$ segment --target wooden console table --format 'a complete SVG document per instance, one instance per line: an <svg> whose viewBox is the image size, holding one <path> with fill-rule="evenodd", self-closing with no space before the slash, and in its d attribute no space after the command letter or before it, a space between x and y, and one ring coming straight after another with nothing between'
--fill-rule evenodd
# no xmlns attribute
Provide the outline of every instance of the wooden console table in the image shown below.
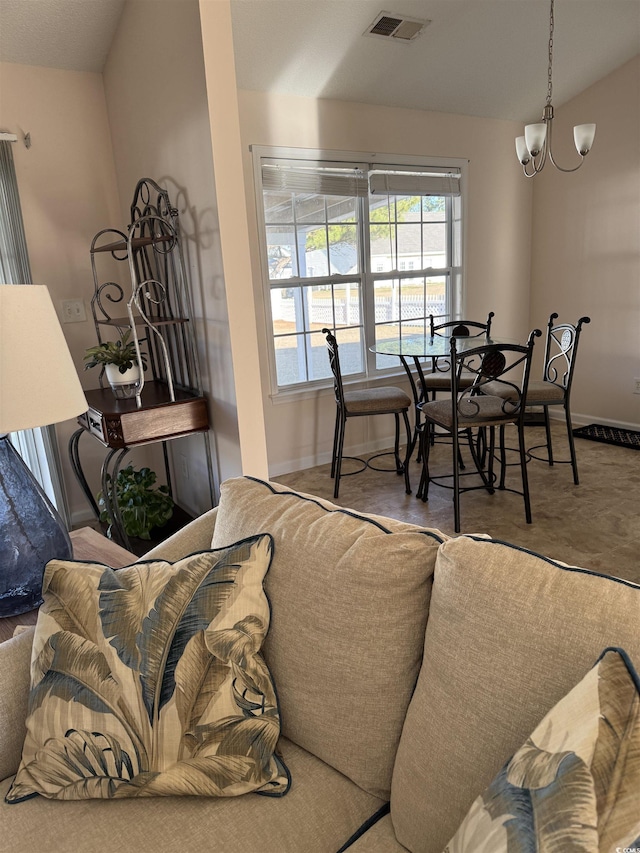
<svg viewBox="0 0 640 853"><path fill-rule="evenodd" d="M179 389L175 391L175 401L171 401L166 383L158 381L146 382L142 394L142 406L137 405L136 399L117 399L109 388L100 388L84 392L90 409L78 418L78 423L106 447L120 449L146 443L171 439L208 429L209 425L206 401L203 396L195 396Z"/></svg>
<svg viewBox="0 0 640 853"><path fill-rule="evenodd" d="M162 441L166 481L171 495L172 488L167 449L167 441L196 433L208 434L209 422L206 398L175 388L173 401L166 382L155 380L145 383L140 399L117 399L109 388L100 388L84 392L90 409L78 417L79 428L72 436L69 443L69 457L75 475L97 519L101 514L84 474L79 451L80 438L86 433L99 441L107 450L101 471L101 486L108 514L111 518L119 539L129 548L130 543L126 534L117 502L110 498L109 481L115 483L125 457L131 448ZM215 500L209 442L205 439L205 449L212 507Z"/></svg>
<svg viewBox="0 0 640 853"><path fill-rule="evenodd" d="M80 561L99 562L114 568L119 568L129 565L137 560L136 555L126 550L89 527L69 532L73 548L73 558ZM19 615L0 618L0 642L11 638L15 629L18 625L31 625L36 623L38 610L36 609Z"/></svg>

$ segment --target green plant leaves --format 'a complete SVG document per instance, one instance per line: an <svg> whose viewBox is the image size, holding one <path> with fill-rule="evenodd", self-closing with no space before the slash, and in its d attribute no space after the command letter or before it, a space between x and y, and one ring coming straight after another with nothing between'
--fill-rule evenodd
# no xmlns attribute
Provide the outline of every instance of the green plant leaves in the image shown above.
<svg viewBox="0 0 640 853"><path fill-rule="evenodd" d="M116 479L115 496L125 531L128 536L149 540L151 530L165 525L173 515L174 504L166 486L162 485L154 489L157 475L146 466L137 471L130 465L120 471ZM107 503L101 490L98 494L97 498L101 521L110 523L108 535L111 531L111 518L107 510ZM110 503L113 503L113 479L107 475L107 484Z"/></svg>
<svg viewBox="0 0 640 853"><path fill-rule="evenodd" d="M138 357L134 341L130 341L131 329L127 329L121 335L120 339L114 342L103 342L87 349L84 356L85 370L98 366L109 364L118 365L121 374L138 362ZM143 370L147 367L146 357L142 352L140 356Z"/></svg>

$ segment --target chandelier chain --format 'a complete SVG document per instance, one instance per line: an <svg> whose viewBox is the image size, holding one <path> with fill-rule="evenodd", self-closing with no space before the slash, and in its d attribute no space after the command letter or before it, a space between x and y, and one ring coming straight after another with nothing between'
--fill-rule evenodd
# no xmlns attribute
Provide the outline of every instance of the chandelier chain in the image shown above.
<svg viewBox="0 0 640 853"><path fill-rule="evenodd" d="M552 100L552 73L553 51L554 16L554 0L551 0L550 9L550 28L548 50L548 89L546 101L547 105L550 105Z"/></svg>

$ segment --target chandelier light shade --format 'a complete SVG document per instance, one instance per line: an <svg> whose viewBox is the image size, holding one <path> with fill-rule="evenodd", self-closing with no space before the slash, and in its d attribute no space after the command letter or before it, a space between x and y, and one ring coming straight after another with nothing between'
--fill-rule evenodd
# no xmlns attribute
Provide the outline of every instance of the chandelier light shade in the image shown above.
<svg viewBox="0 0 640 853"><path fill-rule="evenodd" d="M552 103L552 75L554 20L554 0L550 0L550 15L548 53L548 85L546 102L542 117L542 122L525 126L524 136L517 137L515 141L517 157L523 167L524 174L528 177L532 177L542 171L548 158L558 170L565 172L573 172L580 168L594 141L596 125L592 123L574 126L574 141L580 160L573 168L564 168L557 163L552 152L552 128L554 116L554 109Z"/></svg>
<svg viewBox="0 0 640 853"><path fill-rule="evenodd" d="M62 520L9 440L10 432L48 425L72 418L87 410L87 403L52 302L46 287L37 285L17 285L1 284L0 289L0 617L15 615L37 607L41 600L42 579L45 565L51 558L68 559L72 555L70 538Z"/></svg>

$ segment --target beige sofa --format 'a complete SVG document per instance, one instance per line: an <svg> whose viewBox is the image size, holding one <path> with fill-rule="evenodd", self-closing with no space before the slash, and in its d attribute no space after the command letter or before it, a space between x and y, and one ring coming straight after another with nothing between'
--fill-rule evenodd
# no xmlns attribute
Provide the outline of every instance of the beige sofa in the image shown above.
<svg viewBox="0 0 640 853"><path fill-rule="evenodd" d="M120 850L226 853L335 853L349 846L350 853L441 853L474 800L552 706L586 674L606 646L620 646L640 666L640 586L565 565L478 535L450 538L437 531L341 509L325 501L251 478L241 478L224 483L220 504L147 555L175 560L200 549L225 546L254 534L268 532L274 537L274 557L265 583L273 616L263 652L276 683L282 723L280 750L293 778L290 791L279 800L250 794L234 798L168 797L125 800L52 801L39 797L10 806L3 801L19 763L28 701L31 628L0 646L0 849L17 853L88 853Z"/></svg>

